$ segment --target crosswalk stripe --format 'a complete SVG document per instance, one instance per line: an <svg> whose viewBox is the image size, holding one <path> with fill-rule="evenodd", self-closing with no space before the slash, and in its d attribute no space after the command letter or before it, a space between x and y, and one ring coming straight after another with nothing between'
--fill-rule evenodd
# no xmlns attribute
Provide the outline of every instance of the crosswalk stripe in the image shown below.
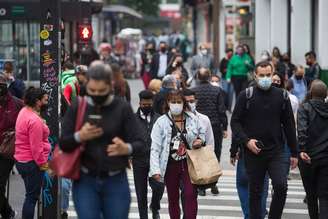
<svg viewBox="0 0 328 219"><path fill-rule="evenodd" d="M222 192L233 193L237 193L237 189L235 188L225 188L219 187L219 191ZM287 193L287 195L305 195L305 192L303 191L294 191L288 190ZM135 189L135 186L134 185L130 185L130 189ZM271 190L269 190L269 194L271 194Z"/></svg>
<svg viewBox="0 0 328 219"><path fill-rule="evenodd" d="M226 206L218 205L208 205L198 204L198 208L199 210L216 211L222 211L235 212L239 212L241 211L241 207L239 206L234 206L224 205ZM306 214L304 215L308 214L308 211L304 209L291 209L285 208L284 211L285 214ZM132 202L130 205L130 208L137 208L138 206L136 202ZM168 209L168 204L166 203L161 203L161 208L164 209Z"/></svg>
<svg viewBox="0 0 328 219"><path fill-rule="evenodd" d="M199 216L196 219L239 219L243 218L236 186L236 179L232 176L225 176L219 179L218 186L220 193L217 197L208 192L206 196L199 196L198 212ZM303 214L302 218L308 214L306 207L303 203L303 199L305 194L301 180L292 180L288 182L288 194L284 211L285 217L289 214L288 218L292 215L298 215L299 217ZM137 200L132 171L128 172L128 180L132 198L130 208L129 219L139 218ZM165 191L161 204L162 209L161 212L161 218L170 218L168 212L167 194ZM70 201L70 208L68 213L71 218L77 217L76 213L74 210L74 205L72 201ZM148 199L150 200L152 193L151 189L148 185ZM268 204L271 202L271 182L269 191ZM151 218L151 214L149 214L149 218Z"/></svg>
<svg viewBox="0 0 328 219"><path fill-rule="evenodd" d="M218 216L197 216L197 219L218 219ZM243 217L224 216L223 216L219 216L220 219L243 219ZM139 219L139 214L137 213L129 213L129 219ZM162 219L170 219L170 218L169 214L162 213L160 214L161 218ZM72 211L68 211L69 218L70 217L77 217L77 216L76 212ZM148 214L148 217L151 218L152 216L152 214Z"/></svg>

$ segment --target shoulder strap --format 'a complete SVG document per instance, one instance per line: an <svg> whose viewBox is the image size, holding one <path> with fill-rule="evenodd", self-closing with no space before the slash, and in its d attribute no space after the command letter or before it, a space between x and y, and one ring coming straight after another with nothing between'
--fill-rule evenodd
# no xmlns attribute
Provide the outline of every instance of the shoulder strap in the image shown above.
<svg viewBox="0 0 328 219"><path fill-rule="evenodd" d="M254 89L253 87L249 87L247 88L246 89L246 98L247 100L246 105L246 109L249 109L250 105L250 99L251 99L253 95Z"/></svg>
<svg viewBox="0 0 328 219"><path fill-rule="evenodd" d="M80 130L81 126L82 128L85 112L86 112L87 102L85 97L79 97L78 100L78 105L76 121L75 126L75 131Z"/></svg>
<svg viewBox="0 0 328 219"><path fill-rule="evenodd" d="M172 123L175 130L180 133L181 140L186 144L187 148L191 149L190 148L189 144L187 140L181 131L176 125L174 121L172 119L168 114L169 113L164 114L167 116Z"/></svg>

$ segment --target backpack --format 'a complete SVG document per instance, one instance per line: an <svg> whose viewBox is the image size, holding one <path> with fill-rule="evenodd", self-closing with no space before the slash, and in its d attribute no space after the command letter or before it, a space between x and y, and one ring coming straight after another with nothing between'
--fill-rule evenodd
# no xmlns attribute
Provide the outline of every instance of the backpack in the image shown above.
<svg viewBox="0 0 328 219"><path fill-rule="evenodd" d="M252 99L254 91L254 87L250 87L246 88L246 98L247 100L246 105L246 109L249 110L250 106L250 100ZM289 100L289 95L287 91L288 90L283 89L283 94L284 102L282 108L284 111L286 108L286 101Z"/></svg>
<svg viewBox="0 0 328 219"><path fill-rule="evenodd" d="M64 97L63 92L67 85L70 85L72 88L72 101L74 101L78 95L77 91L76 82L77 84L77 79L75 75L75 70L67 70L69 71L65 71L60 74L61 95L61 99L60 97L61 103L60 112L61 116L65 116L64 115L67 110L68 106L69 105Z"/></svg>

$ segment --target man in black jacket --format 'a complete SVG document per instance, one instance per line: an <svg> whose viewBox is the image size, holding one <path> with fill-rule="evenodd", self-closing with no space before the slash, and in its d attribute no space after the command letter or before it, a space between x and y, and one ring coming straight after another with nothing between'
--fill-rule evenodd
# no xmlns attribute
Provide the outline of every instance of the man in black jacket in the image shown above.
<svg viewBox="0 0 328 219"><path fill-rule="evenodd" d="M140 106L136 114L136 117L139 124L140 128L143 132L143 138L146 143L144 148L144 152L142 155L133 157L133 168L135 187L137 196L139 213L140 219L147 219L148 217L147 197L148 189L147 185L149 168L150 151L151 145L151 140L150 136L153 125L160 115L153 111L153 92L146 90L139 92ZM164 184L156 181L152 178L149 178L149 183L152 189L152 193L151 208L153 214L153 218L155 219L159 218L160 201L163 195L164 189Z"/></svg>
<svg viewBox="0 0 328 219"><path fill-rule="evenodd" d="M150 71L153 79L158 79L162 80L163 78L166 74L166 70L170 61L171 57L172 57L171 53L167 51L167 46L165 42L160 42L159 48L159 52L154 55L152 59Z"/></svg>
<svg viewBox="0 0 328 219"><path fill-rule="evenodd" d="M269 218L281 218L287 195L287 177L286 172L281 170L286 169L288 165L288 158L284 151L284 140L282 131L282 127L291 151L291 167L296 168L298 160L297 157L297 145L295 123L292 108L289 99L285 97L282 89L272 87L273 68L270 62L265 61L257 64L255 69L256 73L256 84L250 99L246 91L242 91L239 96L232 116L231 123L232 132L240 141L245 147L245 165L249 180L249 218L256 219L262 218L262 213L261 200L263 192L264 179L267 171L272 181L274 192L270 209Z"/></svg>
<svg viewBox="0 0 328 219"><path fill-rule="evenodd" d="M327 87L321 80L313 80L310 91L309 100L302 104L298 112L298 127L297 125L300 151L300 159L299 166L304 187L306 192L308 209L310 218L326 218L328 214L328 133L328 103L324 103L327 96ZM321 206L318 209L318 199Z"/></svg>
<svg viewBox="0 0 328 219"><path fill-rule="evenodd" d="M197 106L197 111L209 117L213 130L215 145L215 153L219 162L221 157L222 141L223 137L227 137L227 124L228 124L227 120L226 111L223 94L222 90L218 87L214 86L210 84L210 78L211 74L209 69L201 68L198 72L198 78L201 83L192 90L196 93L196 97L198 101ZM218 190L215 185L211 190L213 194L219 194ZM200 191L200 195L204 195L204 191Z"/></svg>

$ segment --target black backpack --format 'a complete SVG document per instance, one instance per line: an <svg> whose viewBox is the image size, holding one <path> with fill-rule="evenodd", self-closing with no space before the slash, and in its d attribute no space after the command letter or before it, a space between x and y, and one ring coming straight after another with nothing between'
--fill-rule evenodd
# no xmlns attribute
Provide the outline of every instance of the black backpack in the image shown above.
<svg viewBox="0 0 328 219"><path fill-rule="evenodd" d="M246 105L246 109L249 110L250 105L250 101L253 96L254 91L254 87L252 86L247 88L246 89L246 98L247 100ZM288 90L283 89L283 96L285 101L284 102L282 108L284 111L286 108L286 101L290 100L289 99L289 95L287 91Z"/></svg>

